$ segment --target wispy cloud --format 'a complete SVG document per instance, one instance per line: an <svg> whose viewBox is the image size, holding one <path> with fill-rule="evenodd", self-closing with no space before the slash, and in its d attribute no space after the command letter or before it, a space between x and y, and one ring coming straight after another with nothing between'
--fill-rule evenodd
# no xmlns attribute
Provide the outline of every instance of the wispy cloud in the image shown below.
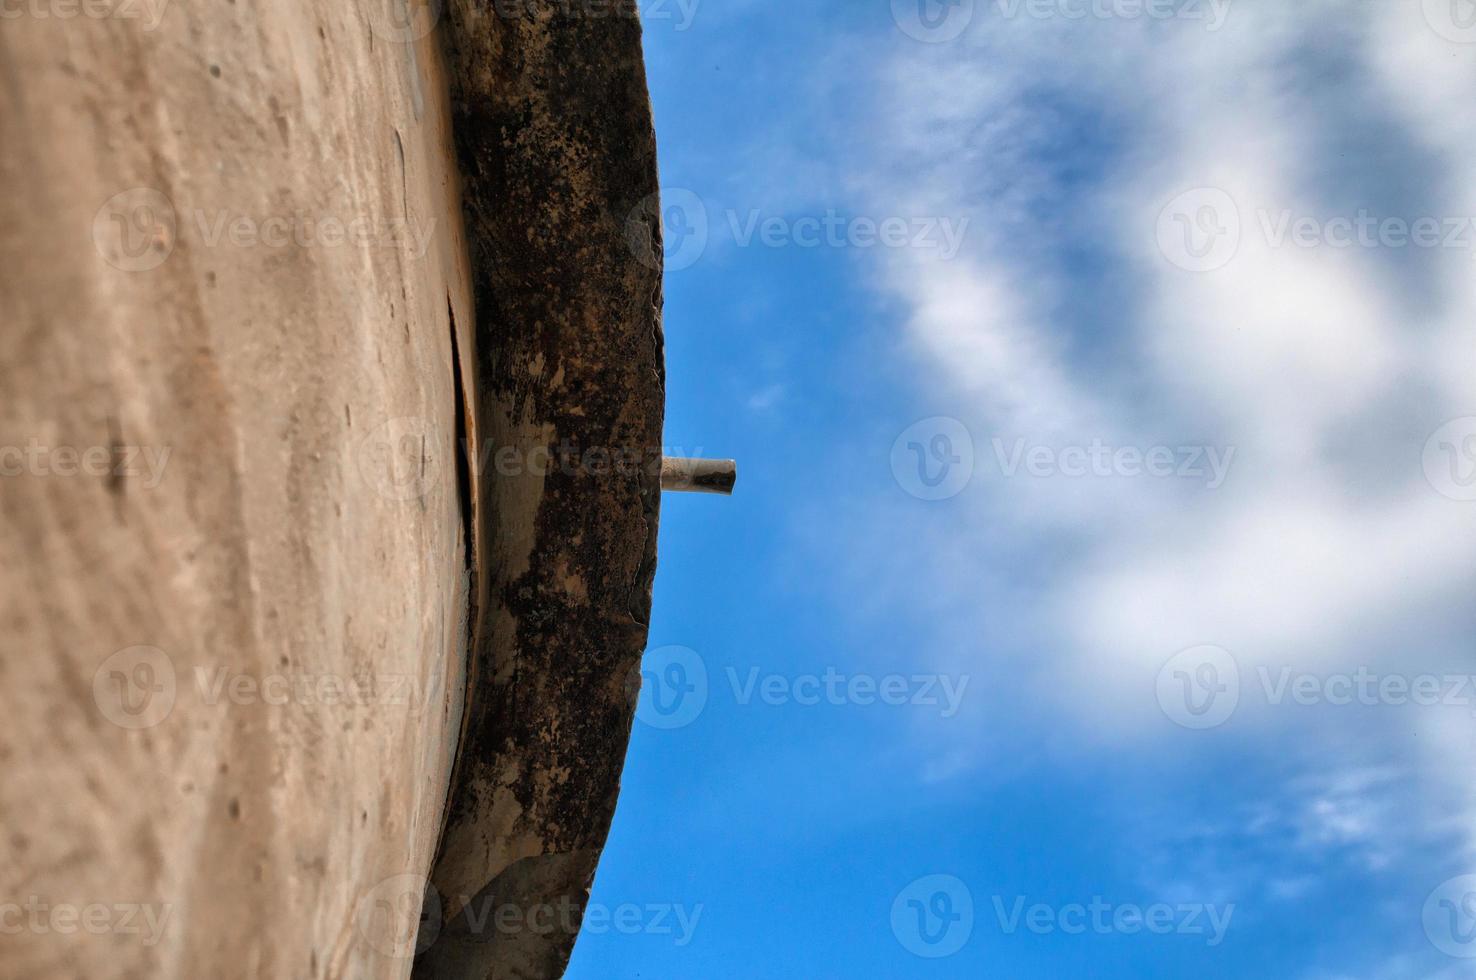
<svg viewBox="0 0 1476 980"><path fill-rule="evenodd" d="M974 434L974 480L945 513L889 498L862 516L871 538L936 542L916 569L900 547L889 563L907 570L869 584L915 593L920 576L939 591L929 600L963 621L934 626L956 659L1001 676L1000 691L1030 683L1028 709L1010 706L1012 723L1116 737L1179 739L1190 753L1202 747L1165 719L1154 701L1155 675L1175 652L1204 643L1231 650L1247 680L1263 667L1316 673L1454 671L1469 663L1469 598L1476 583L1476 504L1456 501L1429 468L1428 442L1443 424L1476 413L1471 330L1476 321L1476 218L1476 43L1461 43L1419 3L1237 4L1218 31L1199 22L1007 17L1000 5L978 4L970 27L953 42L926 45L901 34L874 61L882 113L848 122L853 153L837 181L871 212L969 217L969 239L958 258L905 249L871 257L882 295L900 305L902 330L932 406L943 404ZM1430 829L1476 811L1469 764L1471 712L1409 707L1376 712L1291 711L1247 702L1224 737L1269 743L1299 729L1380 728L1416 781ZM1001 472L998 444L1234 449L1233 467L1222 487L1171 479L1009 477ZM1295 781L1294 846L1357 844L1373 868L1386 784L1353 779L1328 788ZM1320 741L1321 766L1369 776L1355 742ZM1438 222L1440 244L1413 244L1397 230ZM1464 220L1474 233L1464 246L1445 237ZM1466 465L1457 440L1449 465Z"/></svg>
<svg viewBox="0 0 1476 980"><path fill-rule="evenodd" d="M1471 216L1476 133L1452 137L1450 93L1476 82L1476 47L1454 45L1430 29L1417 5L1315 4L1238 7L1219 33L1194 23L980 20L953 45L899 45L884 75L895 113L878 122L875 161L857 182L869 195L905 209L972 214L977 232L960 261L907 252L891 256L888 287L907 304L906 327L932 383L945 382L986 456L991 436L1140 447L1186 439L1237 449L1235 473L1221 491L1149 483L975 480L966 502L1004 518L1022 540L1065 531L1084 541L1041 602L1068 624L1069 648L1087 668L1135 687L1176 649L1206 641L1233 647L1251 662L1324 662L1375 655L1358 638L1397 624L1411 641L1432 597L1472 583L1473 526L1466 509L1433 491L1420 462L1425 440L1441 423L1476 410L1476 381L1451 365L1472 320L1472 250L1427 249L1410 265L1398 247L1298 246L1266 234L1283 216L1336 218L1336 179L1363 184L1362 206L1375 216ZM1238 249L1210 271L1188 271L1162 243L1164 207L1195 189L1213 189L1239 211ZM1414 203L1379 185L1382 170L1401 157L1438 178ZM1389 132L1342 132L1350 78ZM1346 153L1383 143L1384 156L1361 163Z"/></svg>

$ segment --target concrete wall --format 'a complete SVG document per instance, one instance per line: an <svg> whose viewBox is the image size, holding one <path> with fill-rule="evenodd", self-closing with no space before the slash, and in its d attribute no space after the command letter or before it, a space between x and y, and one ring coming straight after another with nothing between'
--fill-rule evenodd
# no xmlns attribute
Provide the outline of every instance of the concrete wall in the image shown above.
<svg viewBox="0 0 1476 980"><path fill-rule="evenodd" d="M459 726L467 627L466 532L455 467L457 358L474 357L471 305L439 48L424 23L385 0L31 1L0 16L0 764L0 977L379 977L409 973L422 885L435 851Z"/></svg>
<svg viewBox="0 0 1476 980"><path fill-rule="evenodd" d="M520 465L484 472L477 516L478 612L470 670L475 680L445 829L433 876L434 898L416 980L558 978L571 953L616 805L647 637L656 559L665 374L662 317L662 240L658 213L656 145L635 3L494 4L491 0L448 0L445 21L455 140L473 274L480 356L472 374L479 458L495 460L506 449Z"/></svg>

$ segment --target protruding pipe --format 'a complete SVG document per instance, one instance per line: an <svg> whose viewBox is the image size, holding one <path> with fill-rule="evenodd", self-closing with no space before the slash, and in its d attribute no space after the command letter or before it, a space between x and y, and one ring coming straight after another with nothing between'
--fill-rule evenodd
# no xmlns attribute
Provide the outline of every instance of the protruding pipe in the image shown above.
<svg viewBox="0 0 1476 980"><path fill-rule="evenodd" d="M663 457L661 476L662 489L666 491L697 492L731 495L736 482L737 466L735 460L698 459Z"/></svg>

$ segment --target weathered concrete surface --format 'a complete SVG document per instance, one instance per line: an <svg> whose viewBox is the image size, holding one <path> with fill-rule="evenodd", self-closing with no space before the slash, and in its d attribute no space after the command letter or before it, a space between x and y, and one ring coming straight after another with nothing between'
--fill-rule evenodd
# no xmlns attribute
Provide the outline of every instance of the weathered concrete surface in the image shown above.
<svg viewBox="0 0 1476 980"><path fill-rule="evenodd" d="M446 26L457 154L464 183L465 219L475 277L478 417L485 505L479 512L479 610L471 702L445 835L433 876L441 924L415 973L426 978L556 978L563 973L612 817L634 710L633 685L646 638L655 560L664 382L655 147L635 3L573 4L550 0L499 6L494 0L450 0Z"/></svg>
<svg viewBox="0 0 1476 980"><path fill-rule="evenodd" d="M390 1L277 0L119 3L115 9L40 0L0 17L0 469L0 953L3 978L379 977L407 975L423 876L437 844L463 690L465 533L455 471L454 309L464 357L472 354L470 291L453 174L446 92L437 43L394 19ZM357 704L341 703L349 683L374 686ZM169 454L159 471L127 447ZM336 240L331 222L360 222Z"/></svg>

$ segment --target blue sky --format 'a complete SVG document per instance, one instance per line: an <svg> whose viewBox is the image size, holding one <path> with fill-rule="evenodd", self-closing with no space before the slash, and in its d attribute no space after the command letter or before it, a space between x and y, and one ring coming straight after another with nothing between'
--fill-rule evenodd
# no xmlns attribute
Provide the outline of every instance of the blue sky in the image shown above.
<svg viewBox="0 0 1476 980"><path fill-rule="evenodd" d="M1469 976L1476 961L1476 829L1473 622L1476 414L1472 367L1476 248L1476 9L1462 0L1272 4L1106 0L818 0L811 4L645 0L646 45L669 229L666 310L669 451L740 460L736 497L665 497L651 651L620 804L591 901L610 916L580 936L569 977L1284 977L1324 980Z"/></svg>

